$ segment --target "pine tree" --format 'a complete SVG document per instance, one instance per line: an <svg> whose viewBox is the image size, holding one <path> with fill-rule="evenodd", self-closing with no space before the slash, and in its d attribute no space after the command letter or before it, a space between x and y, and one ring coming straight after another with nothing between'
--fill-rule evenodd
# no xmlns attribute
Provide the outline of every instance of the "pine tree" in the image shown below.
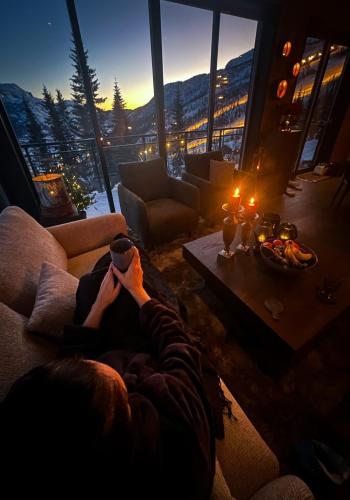
<svg viewBox="0 0 350 500"><path fill-rule="evenodd" d="M45 156L47 155L47 149L45 145L46 142L44 134L41 126L29 105L26 99L23 99L23 106L26 118L26 123L29 140L28 143L36 143L40 144L39 149L40 153ZM34 152L37 153L37 150Z"/></svg>
<svg viewBox="0 0 350 500"><path fill-rule="evenodd" d="M117 82L115 78L114 85L113 104L112 108L113 118L114 125L112 135L115 135L119 137L125 137L127 134L127 117L125 109L125 102L122 96L122 94Z"/></svg>
<svg viewBox="0 0 350 500"><path fill-rule="evenodd" d="M83 138L87 138L93 136L93 131L90 116L86 104L86 100L84 83L75 45L71 49L70 57L74 70L73 76L70 78L71 84L72 95L74 102L74 115L75 123L79 136ZM88 64L88 70L89 78L94 100L95 106L104 103L106 99L98 96L98 92L100 85L100 83L96 75L96 70L89 67ZM88 58L88 51L84 50L86 62Z"/></svg>
<svg viewBox="0 0 350 500"><path fill-rule="evenodd" d="M59 142L64 142L66 139L63 128L61 120L52 95L48 90L44 84L43 87L43 92L42 90L44 105L48 114L48 118L47 123L53 136L53 140ZM64 144L60 147L64 149Z"/></svg>
<svg viewBox="0 0 350 500"><path fill-rule="evenodd" d="M65 139L65 140L69 141L73 138L74 130L74 124L73 124L66 107L65 101L61 92L59 89L56 89L56 106Z"/></svg>
<svg viewBox="0 0 350 500"><path fill-rule="evenodd" d="M183 104L181 95L180 86L178 85L176 89L175 94L172 111L172 116L173 120L172 129L175 131L180 131L184 129L184 115Z"/></svg>

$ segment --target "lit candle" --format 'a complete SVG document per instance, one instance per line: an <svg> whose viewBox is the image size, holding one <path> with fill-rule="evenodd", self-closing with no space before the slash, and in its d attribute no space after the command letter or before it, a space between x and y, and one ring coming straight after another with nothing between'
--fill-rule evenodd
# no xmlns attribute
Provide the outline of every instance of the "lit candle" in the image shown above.
<svg viewBox="0 0 350 500"><path fill-rule="evenodd" d="M239 210L241 199L239 186L237 189L236 187L232 196L231 203L231 209L233 212L237 212Z"/></svg>
<svg viewBox="0 0 350 500"><path fill-rule="evenodd" d="M264 243L266 240L266 235L263 233L262 233L258 235L258 240L260 243Z"/></svg>
<svg viewBox="0 0 350 500"><path fill-rule="evenodd" d="M256 205L255 198L253 197L251 197L246 207L246 215L249 217L254 217L256 212Z"/></svg>
<svg viewBox="0 0 350 500"><path fill-rule="evenodd" d="M281 232L280 235L279 234L281 240L283 241L287 241L289 238L290 240L289 233L287 233Z"/></svg>

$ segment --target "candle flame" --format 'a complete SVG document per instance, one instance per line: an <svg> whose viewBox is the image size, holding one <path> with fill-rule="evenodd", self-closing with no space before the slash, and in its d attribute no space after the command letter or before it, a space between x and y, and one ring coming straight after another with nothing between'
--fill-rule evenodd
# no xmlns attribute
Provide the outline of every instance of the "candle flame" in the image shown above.
<svg viewBox="0 0 350 500"><path fill-rule="evenodd" d="M251 197L249 201L249 205L252 206L256 205L255 204L255 198L253 197Z"/></svg>
<svg viewBox="0 0 350 500"><path fill-rule="evenodd" d="M238 186L237 188L235 188L233 196L235 197L239 197L240 195L240 190Z"/></svg>

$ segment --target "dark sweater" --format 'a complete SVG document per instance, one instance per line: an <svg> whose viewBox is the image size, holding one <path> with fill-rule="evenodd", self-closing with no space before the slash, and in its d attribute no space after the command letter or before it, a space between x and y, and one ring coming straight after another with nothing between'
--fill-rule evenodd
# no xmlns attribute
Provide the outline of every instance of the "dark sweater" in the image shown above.
<svg viewBox="0 0 350 500"><path fill-rule="evenodd" d="M118 371L125 381L129 394L129 402L132 414L133 457L132 472L133 484L131 490L144 498L181 499L206 499L210 497L215 469L215 435L211 417L211 412L203 386L202 380L200 352L193 345L186 334L181 320L175 311L152 299L139 310L140 333L150 342L151 353L138 353L116 349L103 354L103 336L99 330L78 326L66 326L64 338L66 350L87 355L109 365Z"/></svg>

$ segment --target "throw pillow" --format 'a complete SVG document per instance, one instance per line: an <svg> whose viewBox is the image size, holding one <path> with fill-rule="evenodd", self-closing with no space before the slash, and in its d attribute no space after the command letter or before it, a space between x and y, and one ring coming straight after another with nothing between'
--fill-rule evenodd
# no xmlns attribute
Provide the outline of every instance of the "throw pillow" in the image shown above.
<svg viewBox="0 0 350 500"><path fill-rule="evenodd" d="M3 303L0 303L0 316L1 320L0 331L0 401L4 398L11 386L17 378L23 375L31 369L50 360L55 356L57 349L54 343L42 338L36 337L28 333L27 328L28 319L24 316L18 313Z"/></svg>
<svg viewBox="0 0 350 500"><path fill-rule="evenodd" d="M63 269L67 269L67 258L65 250L52 235L29 215L17 206L11 206L4 209L0 215L0 300L17 312L29 317L34 305L41 265L45 261L50 262Z"/></svg>
<svg viewBox="0 0 350 500"><path fill-rule="evenodd" d="M227 187L228 189L232 188L233 182L234 170L234 166L233 162L222 161L210 160L210 171L209 180L214 184L221 187Z"/></svg>
<svg viewBox="0 0 350 500"><path fill-rule="evenodd" d="M28 330L42 334L52 338L60 338L64 326L72 322L76 303L75 295L79 284L79 280L65 271L47 262L44 262L41 269L37 294L33 310L28 322Z"/></svg>

